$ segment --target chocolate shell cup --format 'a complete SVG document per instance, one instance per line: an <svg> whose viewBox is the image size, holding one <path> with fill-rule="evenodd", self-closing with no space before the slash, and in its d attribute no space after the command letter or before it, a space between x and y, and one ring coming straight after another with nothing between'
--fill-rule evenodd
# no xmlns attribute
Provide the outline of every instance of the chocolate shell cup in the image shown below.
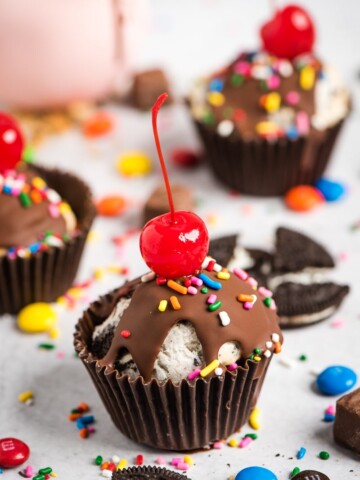
<svg viewBox="0 0 360 480"><path fill-rule="evenodd" d="M39 175L70 204L78 222L78 233L60 247L50 247L45 251L41 251L26 258L17 257L12 259L5 256L0 257L0 314L9 313L14 314L28 304L35 302L53 302L71 286L76 275L88 232L95 216L95 208L92 201L91 192L87 185L74 175L55 169L48 169L37 166L31 166Z"/></svg>
<svg viewBox="0 0 360 480"><path fill-rule="evenodd" d="M76 327L75 338L75 349L87 369L104 404L114 423L123 434L135 441L159 449L185 451L206 448L214 442L225 438L239 430L247 420L257 401L270 359L265 358L259 363L249 360L232 372L226 372L224 376L207 379L199 377L194 381L182 380L178 385L169 380L160 384L155 378L146 384L143 378L130 379L128 375L123 375L109 366L101 366L91 352L92 337L95 327L105 321L120 298L127 294L128 290L126 284L95 302L84 312Z"/></svg>
<svg viewBox="0 0 360 480"><path fill-rule="evenodd" d="M322 132L311 131L309 135L293 140L282 138L272 141L259 138L246 140L234 133L227 137L220 136L216 131L215 127L210 126L193 119L204 146L206 159L218 180L230 188L245 194L261 196L278 196L283 195L292 187L303 184L312 184L322 176L328 164L335 143L343 124L344 120Z"/></svg>

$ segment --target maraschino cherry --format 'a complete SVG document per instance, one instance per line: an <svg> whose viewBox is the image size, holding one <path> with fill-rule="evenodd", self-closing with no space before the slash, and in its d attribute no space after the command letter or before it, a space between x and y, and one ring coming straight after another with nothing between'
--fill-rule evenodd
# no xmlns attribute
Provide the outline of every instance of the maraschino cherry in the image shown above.
<svg viewBox="0 0 360 480"><path fill-rule="evenodd" d="M274 17L268 22L263 25L260 32L264 49L269 53L278 57L291 60L301 54L309 53L312 51L315 39L315 26L309 14L302 8L296 5L289 5L281 10L277 10Z"/></svg>
<svg viewBox="0 0 360 480"><path fill-rule="evenodd" d="M0 112L0 173L4 173L5 171L14 169L21 159L24 145L24 141L19 127L12 117L4 113Z"/></svg>
<svg viewBox="0 0 360 480"><path fill-rule="evenodd" d="M152 109L152 122L155 141L167 192L170 209L169 213L156 217L148 222L143 228L140 238L140 247L141 253L148 267L158 275L170 279L175 279L193 274L200 269L203 261L208 252L209 240L207 228L201 218L192 212L184 211L175 211L167 172L161 149L157 128L157 116L160 108L167 98L168 94L164 93L157 99Z"/></svg>

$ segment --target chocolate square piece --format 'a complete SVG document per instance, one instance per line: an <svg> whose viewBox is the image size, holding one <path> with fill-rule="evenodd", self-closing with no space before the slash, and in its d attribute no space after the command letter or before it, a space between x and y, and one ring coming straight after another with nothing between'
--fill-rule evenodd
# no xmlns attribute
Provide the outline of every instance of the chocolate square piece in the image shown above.
<svg viewBox="0 0 360 480"><path fill-rule="evenodd" d="M134 77L133 92L132 97L136 107L143 110L150 110L160 94L167 92L169 96L167 103L171 102L171 96L169 93L169 82L163 70L159 69L153 69L137 73Z"/></svg>
<svg viewBox="0 0 360 480"><path fill-rule="evenodd" d="M345 395L338 400L336 406L336 417L334 425L334 437L336 442L360 454L360 389L357 390Z"/></svg>
<svg viewBox="0 0 360 480"><path fill-rule="evenodd" d="M166 189L164 185L159 185L152 193L146 202L144 207L143 220L144 224L155 217L169 212L170 209ZM182 185L174 184L172 187L172 193L175 210L193 211L195 207L195 202L193 196L192 190Z"/></svg>

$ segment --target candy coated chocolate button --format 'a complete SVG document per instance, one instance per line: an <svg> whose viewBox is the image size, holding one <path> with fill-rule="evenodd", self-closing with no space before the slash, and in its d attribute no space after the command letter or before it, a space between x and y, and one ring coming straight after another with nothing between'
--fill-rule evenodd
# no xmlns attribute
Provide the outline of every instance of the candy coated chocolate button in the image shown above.
<svg viewBox="0 0 360 480"><path fill-rule="evenodd" d="M122 154L118 159L116 163L116 167L119 173L128 176L136 176L147 175L151 172L152 168L152 163L150 157L146 154L142 152L138 151L128 152Z"/></svg>
<svg viewBox="0 0 360 480"><path fill-rule="evenodd" d="M57 322L58 317L56 311L52 308L50 304L44 303L38 302L40 303L34 303L27 306L20 311L17 318L18 326L21 330L27 333L39 333L47 331L53 327L54 327Z"/></svg>
<svg viewBox="0 0 360 480"><path fill-rule="evenodd" d="M323 178L321 178L316 182L315 187L321 192L324 197L326 201L330 202L339 200L340 198L344 196L346 190L343 184Z"/></svg>
<svg viewBox="0 0 360 480"><path fill-rule="evenodd" d="M328 476L320 472L311 470L307 470L301 472L294 476L291 480L330 480Z"/></svg>
<svg viewBox="0 0 360 480"><path fill-rule="evenodd" d="M347 367L343 366L329 366L318 375L316 382L320 392L326 395L337 395L342 394L351 389L355 384L357 380L357 376L355 372L351 369Z"/></svg>
<svg viewBox="0 0 360 480"><path fill-rule="evenodd" d="M317 189L309 185L300 185L290 189L285 196L285 202L288 208L299 212L303 212L308 211L312 209L320 204L324 202L324 198L321 192Z"/></svg>
<svg viewBox="0 0 360 480"><path fill-rule="evenodd" d="M25 443L18 439L14 438L4 438L0 440L0 468L10 468L18 466L24 463L29 457L30 453L30 449Z"/></svg>
<svg viewBox="0 0 360 480"><path fill-rule="evenodd" d="M253 467L248 467L242 470L236 475L235 480L277 480L277 478L274 473L269 470L265 468L256 466L251 466Z"/></svg>

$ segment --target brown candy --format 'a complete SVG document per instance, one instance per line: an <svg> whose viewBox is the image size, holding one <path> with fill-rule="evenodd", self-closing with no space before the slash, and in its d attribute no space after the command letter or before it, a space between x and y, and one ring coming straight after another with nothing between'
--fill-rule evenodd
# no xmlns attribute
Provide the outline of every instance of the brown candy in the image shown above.
<svg viewBox="0 0 360 480"><path fill-rule="evenodd" d="M292 476L292 480L330 480L330 478L326 475L325 474L318 471L311 470L307 470L299 473L293 477Z"/></svg>
<svg viewBox="0 0 360 480"><path fill-rule="evenodd" d="M164 185L159 185L152 193L146 202L144 207L143 218L143 222L144 224L154 217L167 213L169 210L169 205L166 190ZM195 203L192 190L182 185L176 184L172 186L172 192L175 209L178 210L190 211L194 210Z"/></svg>
<svg viewBox="0 0 360 480"><path fill-rule="evenodd" d="M158 97L158 96L164 92L169 92L169 84L166 76L163 70L159 69L153 69L137 73L134 77L133 91L132 92L133 101L136 107L143 110L147 110L151 108ZM168 104L171 100L171 95L167 102Z"/></svg>
<svg viewBox="0 0 360 480"><path fill-rule="evenodd" d="M334 425L334 437L336 442L360 454L360 389L358 389L346 395L345 395L338 400L336 406L336 417Z"/></svg>

